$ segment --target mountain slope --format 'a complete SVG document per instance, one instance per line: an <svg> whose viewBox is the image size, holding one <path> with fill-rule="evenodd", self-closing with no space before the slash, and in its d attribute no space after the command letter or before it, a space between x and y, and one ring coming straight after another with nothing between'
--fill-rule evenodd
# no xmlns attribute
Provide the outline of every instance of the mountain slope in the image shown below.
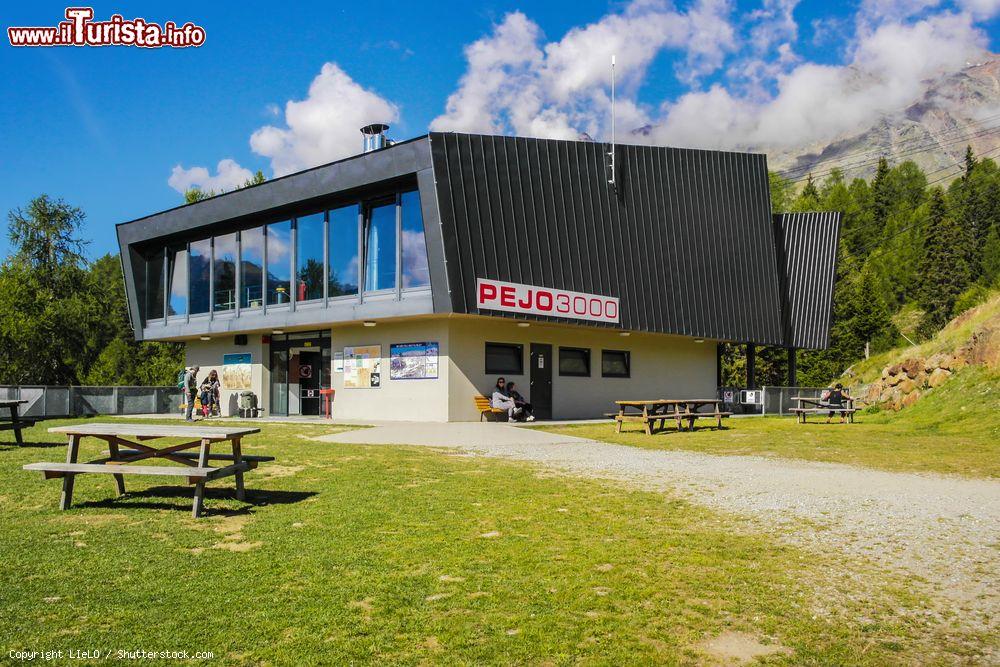
<svg viewBox="0 0 1000 667"><path fill-rule="evenodd" d="M876 159L883 154L895 163L912 158L927 174L930 181L946 182L958 174L967 143L972 146L977 155L996 157L1000 154L1000 55L986 53L986 61L968 65L958 72L946 73L925 82L925 92L907 107L891 114L885 114L870 126L839 136L828 142L782 150L757 149L768 153L769 167L794 179L804 178L810 171L820 178L834 167L841 167L848 178L869 177L874 173Z"/></svg>

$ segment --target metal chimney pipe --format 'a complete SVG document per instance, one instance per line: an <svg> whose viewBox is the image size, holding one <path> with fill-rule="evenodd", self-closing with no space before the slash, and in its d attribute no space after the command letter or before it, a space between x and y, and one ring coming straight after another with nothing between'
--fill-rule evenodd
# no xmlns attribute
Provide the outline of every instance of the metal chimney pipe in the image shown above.
<svg viewBox="0 0 1000 667"><path fill-rule="evenodd" d="M363 152L366 153L384 148L387 144L387 139L384 132L389 129L389 125L382 123L375 123L362 127L360 131L363 135Z"/></svg>

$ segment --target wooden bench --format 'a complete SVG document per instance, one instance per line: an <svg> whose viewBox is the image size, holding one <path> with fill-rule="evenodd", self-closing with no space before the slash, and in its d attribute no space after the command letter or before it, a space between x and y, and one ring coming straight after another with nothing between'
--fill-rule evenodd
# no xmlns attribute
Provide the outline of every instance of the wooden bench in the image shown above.
<svg viewBox="0 0 1000 667"><path fill-rule="evenodd" d="M0 431L7 430L14 430L15 442L19 445L23 445L22 429L33 426L36 420L23 418L19 416L19 406L28 402L27 400L18 400L4 399L0 401L0 409L5 409L10 412L7 418L0 417Z"/></svg>
<svg viewBox="0 0 1000 667"><path fill-rule="evenodd" d="M192 467L182 468L169 466L126 465L109 463L58 463L42 462L23 465L24 470L44 472L44 479L63 478L68 475L83 474L93 474L170 476L187 478L189 485L233 475L237 472L246 472L253 468L248 461L219 468L209 467Z"/></svg>
<svg viewBox="0 0 1000 667"><path fill-rule="evenodd" d="M75 477L81 474L106 474L114 477L119 495L125 493L124 475L128 474L179 477L195 486L192 514L196 519L202 514L205 482L231 476L235 476L237 500L245 499L244 473L253 470L262 462L275 460L269 456L242 456L241 438L260 431L256 428L227 428L192 426L170 426L139 424L84 423L76 425L50 428L48 432L67 434L68 442L65 462L41 462L24 465L25 470L43 472L45 479L62 478L63 488L59 508L65 510L71 506ZM107 442L108 450L106 457L78 464L80 441L85 437L93 437ZM160 438L184 438L190 441L155 448L142 443ZM165 459L182 465L178 467L133 464L155 458ZM211 446L231 444L231 454L211 453ZM217 467L208 465L211 460L225 461L228 465ZM197 453L186 451L197 447Z"/></svg>
<svg viewBox="0 0 1000 667"><path fill-rule="evenodd" d="M843 418L846 418L846 422L854 423L854 414L858 409L850 407L817 407L815 408L790 408L789 412L797 416L798 423L806 423L808 414L825 414L829 415L831 413L839 415Z"/></svg>
<svg viewBox="0 0 1000 667"><path fill-rule="evenodd" d="M502 414L506 415L506 410L492 407L490 398L483 395L475 395L473 398L475 406L480 414L481 423L485 417L487 421L499 421L498 416Z"/></svg>

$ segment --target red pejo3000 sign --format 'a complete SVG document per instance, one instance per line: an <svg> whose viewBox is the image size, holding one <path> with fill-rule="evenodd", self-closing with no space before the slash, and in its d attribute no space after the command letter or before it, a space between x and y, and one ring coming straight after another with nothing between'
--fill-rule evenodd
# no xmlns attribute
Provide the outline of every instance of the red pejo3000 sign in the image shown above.
<svg viewBox="0 0 1000 667"><path fill-rule="evenodd" d="M477 282L477 305L479 309L493 310L614 323L619 323L619 298L485 279L479 278Z"/></svg>

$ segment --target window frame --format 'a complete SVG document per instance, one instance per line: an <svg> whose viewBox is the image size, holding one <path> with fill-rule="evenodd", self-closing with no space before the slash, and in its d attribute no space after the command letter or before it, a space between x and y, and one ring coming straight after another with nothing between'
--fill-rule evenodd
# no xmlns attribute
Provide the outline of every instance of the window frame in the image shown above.
<svg viewBox="0 0 1000 667"><path fill-rule="evenodd" d="M559 346L559 353L558 368L559 376L572 377L592 377L591 350L587 348L567 346ZM565 352L584 352L587 369L586 373L578 372L568 372L563 370L563 356Z"/></svg>
<svg viewBox="0 0 1000 667"><path fill-rule="evenodd" d="M631 352L628 350L623 350L601 349L601 366L602 378L631 378ZM606 373L604 366L604 359L605 355L610 353L613 354L620 354L624 355L626 371L625 374L611 373Z"/></svg>
<svg viewBox="0 0 1000 667"><path fill-rule="evenodd" d="M484 344L484 372L486 375L515 376L524 376L524 343L518 343L500 342L492 341L486 341ZM509 369L498 369L495 367L491 368L489 365L490 356L488 352L491 346L517 350L518 368L516 372Z"/></svg>
<svg viewBox="0 0 1000 667"><path fill-rule="evenodd" d="M360 243L362 250L360 257L361 276L359 286L359 294L367 295L395 294L398 300L401 290L401 279L400 275L401 261L401 209L399 193L389 196L372 198L363 202L362 211L362 223L360 233ZM395 232L393 241L394 245L393 261L394 269L394 284L389 287L381 287L377 289L370 289L368 285L369 235L371 229L372 215L374 209L392 206Z"/></svg>

